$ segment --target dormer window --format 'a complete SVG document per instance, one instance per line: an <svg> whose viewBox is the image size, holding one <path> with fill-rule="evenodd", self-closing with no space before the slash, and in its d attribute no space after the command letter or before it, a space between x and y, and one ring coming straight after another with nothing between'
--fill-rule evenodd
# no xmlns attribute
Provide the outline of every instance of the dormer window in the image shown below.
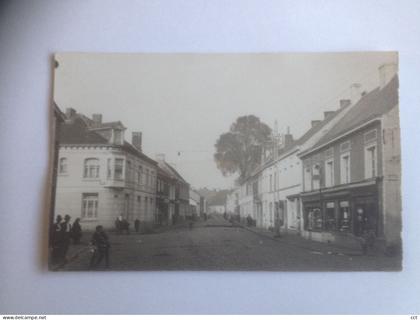
<svg viewBox="0 0 420 320"><path fill-rule="evenodd" d="M114 139L113 143L121 145L122 143L122 130L116 129L114 129L113 134L113 141Z"/></svg>

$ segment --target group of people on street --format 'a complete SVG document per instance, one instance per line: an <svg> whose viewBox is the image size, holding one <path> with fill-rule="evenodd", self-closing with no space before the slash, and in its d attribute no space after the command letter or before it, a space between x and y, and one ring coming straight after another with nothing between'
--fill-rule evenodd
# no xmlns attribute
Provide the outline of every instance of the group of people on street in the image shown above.
<svg viewBox="0 0 420 320"><path fill-rule="evenodd" d="M52 252L51 255L51 261L53 265L62 265L66 263L66 258L69 247L72 240L75 245L79 245L82 235L82 231L80 223L80 218L76 219L72 226L71 222L70 224L71 218L69 215L65 215L64 218L60 215L56 215L56 220L52 227L50 231L50 247Z"/></svg>

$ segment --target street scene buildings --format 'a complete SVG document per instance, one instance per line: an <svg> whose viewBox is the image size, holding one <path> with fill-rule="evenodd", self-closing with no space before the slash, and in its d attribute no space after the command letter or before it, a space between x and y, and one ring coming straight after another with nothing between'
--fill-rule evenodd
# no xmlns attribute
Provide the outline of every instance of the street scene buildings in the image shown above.
<svg viewBox="0 0 420 320"><path fill-rule="evenodd" d="M358 242L359 237L368 229L373 231L384 250L400 250L401 242L401 229L400 156L398 106L398 81L396 64L381 65L379 70L380 86L371 92L357 92L359 85L352 85L353 101L340 99L339 108L334 111L325 111L323 120L312 120L311 127L303 136L295 141L290 133L280 135L275 129L269 144L264 149L260 165L232 191L226 203L226 209L233 218L238 215L236 205L239 204L239 219L243 220L251 218L257 227L299 234L305 238L323 242L345 244L349 242Z"/></svg>
<svg viewBox="0 0 420 320"><path fill-rule="evenodd" d="M144 134L144 127L129 127L120 118L108 118L108 112L87 114L67 103L63 108L58 100L54 105L55 154L50 219L50 265L52 270L85 270L89 269L144 270L400 270L402 261L401 168L397 60L376 66L376 83L367 90L358 82L347 83L349 96L336 95L329 103L330 107L320 109L322 116L302 123L288 121L287 112L282 114L283 125L281 130L275 112L272 117L272 128L254 115L239 116L226 133L210 138L216 141L210 152L214 156L211 160L225 179L232 175L236 178L220 189L206 182L213 174L194 166L208 160L196 160L197 155L209 151L198 149L178 148L177 143L184 143L179 137L166 135L165 125L156 123L160 137ZM155 144L168 139L167 149L161 148L154 155L146 154L144 145L150 139ZM189 132L200 141L207 139L207 135ZM296 123L302 126L301 135L293 134Z"/></svg>

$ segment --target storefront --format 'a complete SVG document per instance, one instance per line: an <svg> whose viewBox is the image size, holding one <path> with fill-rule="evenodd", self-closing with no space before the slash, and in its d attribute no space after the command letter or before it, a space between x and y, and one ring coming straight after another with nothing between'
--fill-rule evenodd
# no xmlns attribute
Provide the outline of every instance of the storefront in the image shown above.
<svg viewBox="0 0 420 320"><path fill-rule="evenodd" d="M365 230L372 229L378 236L382 231L380 225L379 213L378 183L375 179L367 182L349 184L337 187L323 189L313 192L301 193L303 211L304 227L303 233L305 237L321 241L334 241L340 235L350 235L361 236Z"/></svg>

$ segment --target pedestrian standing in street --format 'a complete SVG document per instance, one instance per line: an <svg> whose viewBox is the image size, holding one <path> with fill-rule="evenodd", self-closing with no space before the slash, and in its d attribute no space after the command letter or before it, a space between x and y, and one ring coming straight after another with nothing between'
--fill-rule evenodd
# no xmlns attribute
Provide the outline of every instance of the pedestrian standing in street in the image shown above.
<svg viewBox="0 0 420 320"><path fill-rule="evenodd" d="M92 269L97 267L101 262L104 257L105 259L105 264L106 268L109 268L109 253L110 245L109 240L107 235L103 229L102 225L98 225L92 237L91 243L95 248L94 252L91 258L89 268Z"/></svg>
<svg viewBox="0 0 420 320"><path fill-rule="evenodd" d="M71 239L71 226L70 222L71 218L67 213L64 218L64 222L61 223L61 228L60 232L61 234L60 239L61 237L60 254L60 259L59 259L61 264L65 264L66 262L66 258L68 250L70 245Z"/></svg>
<svg viewBox="0 0 420 320"><path fill-rule="evenodd" d="M73 243L76 245L80 244L80 240L82 236L82 231L80 223L80 218L77 218L73 224L71 228L71 236L73 240Z"/></svg>
<svg viewBox="0 0 420 320"><path fill-rule="evenodd" d="M53 265L55 265L59 263L60 256L61 240L61 228L62 218L61 214L56 216L56 221L53 225L50 232L50 237L51 257L51 261Z"/></svg>
<svg viewBox="0 0 420 320"><path fill-rule="evenodd" d="M137 217L137 219L135 219L134 224L136 233L138 233L140 228L140 221Z"/></svg>

